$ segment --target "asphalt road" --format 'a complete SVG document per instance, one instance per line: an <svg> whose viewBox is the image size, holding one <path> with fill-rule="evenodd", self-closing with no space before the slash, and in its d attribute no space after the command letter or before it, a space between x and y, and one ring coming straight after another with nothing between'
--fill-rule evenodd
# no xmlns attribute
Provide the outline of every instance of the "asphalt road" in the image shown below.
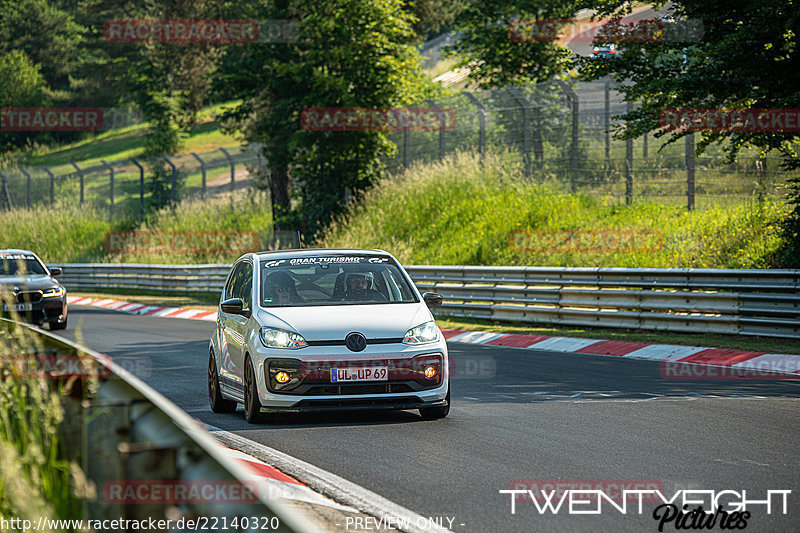
<svg viewBox="0 0 800 533"><path fill-rule="evenodd" d="M289 454L341 476L425 516L454 518L453 531L658 531L658 522L651 516L653 505L646 504L642 516L633 505L625 515L606 505L601 515L569 516L564 508L556 515L540 515L532 504L520 502L512 515L509 496L498 493L516 480L653 480L661 484L668 498L679 489L746 490L750 499L764 499L767 490L792 489L786 516L777 508L768 516L762 506L753 507L746 531L800 531L800 381L663 381L656 362L450 343L458 374L452 385L453 406L448 419L423 422L416 412L311 415L286 418L280 425L249 426L240 407L235 414L219 415L209 411L206 389L207 348L212 322L132 316L99 309L71 307L70 325L64 336L74 338L78 326L82 343L115 358L194 417ZM663 531L675 531L674 522L666 525Z"/></svg>

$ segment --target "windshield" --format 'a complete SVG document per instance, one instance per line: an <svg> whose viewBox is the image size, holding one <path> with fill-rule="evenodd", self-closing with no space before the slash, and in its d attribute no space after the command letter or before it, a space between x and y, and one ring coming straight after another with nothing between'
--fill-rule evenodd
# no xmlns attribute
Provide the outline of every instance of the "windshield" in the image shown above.
<svg viewBox="0 0 800 533"><path fill-rule="evenodd" d="M30 275L37 275L46 274L45 268L37 258L30 254L4 253L0 253L0 276L4 276L17 275L21 276Z"/></svg>
<svg viewBox="0 0 800 533"><path fill-rule="evenodd" d="M406 278L398 267L390 258L383 256L309 256L280 260L266 261L261 268L259 299L261 307L280 307L402 303L414 303L419 301Z"/></svg>

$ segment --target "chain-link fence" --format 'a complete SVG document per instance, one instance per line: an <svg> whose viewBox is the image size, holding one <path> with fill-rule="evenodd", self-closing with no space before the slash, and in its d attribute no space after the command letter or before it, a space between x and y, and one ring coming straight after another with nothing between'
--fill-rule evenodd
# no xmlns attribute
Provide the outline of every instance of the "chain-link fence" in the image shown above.
<svg viewBox="0 0 800 533"><path fill-rule="evenodd" d="M11 207L31 208L62 202L93 206L108 211L111 218L124 217L144 218L145 212L153 199L152 169L158 165L166 167L166 180L163 184L164 194L171 200L178 201L189 198L201 198L210 196L229 195L249 186L250 171L264 164L256 146L236 146L203 153L194 153L150 159L130 158L110 161L98 160L65 163L34 167L21 167L0 169L0 209Z"/></svg>
<svg viewBox="0 0 800 533"><path fill-rule="evenodd" d="M712 146L701 156L695 157L695 135L691 134L676 143L665 145L666 136L658 139L651 135L622 141L612 134L621 125L618 116L632 108L610 82L570 82L556 81L544 84L459 93L452 96L427 103L430 107L452 110L455 115L455 127L434 132L420 131L397 131L389 135L398 147L396 156L386 161L389 171L398 172L417 161L435 160L457 150L504 152L519 159L525 175L534 182L554 182L565 190L609 196L629 202L642 197L682 203L691 208L700 203L784 195L786 180L800 173L781 171L778 155L760 159L754 151L743 151L735 164L724 163L724 153L720 147Z"/></svg>
<svg viewBox="0 0 800 533"><path fill-rule="evenodd" d="M416 162L436 160L459 150L502 153L521 162L521 172L534 183L551 182L566 191L609 196L625 203L644 197L679 203L694 208L696 204L784 195L786 181L800 173L781 171L779 156L759 158L754 151L744 151L735 164L724 163L724 152L718 147L710 147L703 156L695 157L695 135L689 135L679 142L668 145L651 135L622 141L612 134L621 125L617 117L632 108L610 82L558 82L460 93L434 101L416 104L447 111L447 116L455 116L454 124L438 131L393 131L388 135L397 146L397 154L385 161L389 171L396 174ZM166 193L177 200L232 193L247 187L252 170L266 164L256 145L166 157L159 160L129 159L110 161L97 160L37 167L0 169L0 208L46 205L62 200L106 208L111 216L143 217L154 190L149 178L153 165L167 163Z"/></svg>

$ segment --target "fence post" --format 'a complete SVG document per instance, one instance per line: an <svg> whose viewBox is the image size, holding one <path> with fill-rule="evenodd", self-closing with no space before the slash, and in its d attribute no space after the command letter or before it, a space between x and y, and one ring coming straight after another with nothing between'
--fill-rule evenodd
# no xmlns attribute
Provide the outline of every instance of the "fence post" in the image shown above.
<svg viewBox="0 0 800 533"><path fill-rule="evenodd" d="M82 206L84 203L84 175L82 170L78 166L75 162L71 162L71 164L79 174L80 184L80 205Z"/></svg>
<svg viewBox="0 0 800 533"><path fill-rule="evenodd" d="M50 187L49 191L50 199L50 204L52 208L54 201L54 183L55 177L48 167L42 166L41 168L47 173L50 178Z"/></svg>
<svg viewBox="0 0 800 533"><path fill-rule="evenodd" d="M27 208L30 209L31 207L31 177L29 173L21 166L17 167L26 177L26 196Z"/></svg>
<svg viewBox="0 0 800 533"><path fill-rule="evenodd" d="M440 107L439 109L432 100L425 100L431 108L439 111L439 147L440 159L443 159L445 157L446 145L446 135L445 124L446 122Z"/></svg>
<svg viewBox="0 0 800 533"><path fill-rule="evenodd" d="M223 148L218 149L225 155L228 160L230 164L230 179L231 201L233 201L233 197L235 188L235 164L231 156L227 150Z"/></svg>
<svg viewBox="0 0 800 533"><path fill-rule="evenodd" d="M765 198L765 181L767 169L767 160L765 155L761 155L756 162L757 172L758 177L757 188L757 198L759 203L763 202Z"/></svg>
<svg viewBox="0 0 800 533"><path fill-rule="evenodd" d="M609 169L611 165L610 160L610 139L611 119L610 92L611 88L609 82L605 82L605 99L604 106L605 104L604 115L605 141L605 152L606 168Z"/></svg>
<svg viewBox="0 0 800 533"><path fill-rule="evenodd" d="M685 148L685 157L687 172L687 204L688 210L693 210L695 206L695 146L694 133L690 133L686 135Z"/></svg>
<svg viewBox="0 0 800 533"><path fill-rule="evenodd" d="M202 182L201 197L204 198L206 197L207 187L207 175L205 162L201 159L199 155L195 153L190 154L201 164ZM259 155L259 162L260 160L260 153Z"/></svg>
<svg viewBox="0 0 800 533"><path fill-rule="evenodd" d="M410 133L407 128L403 130L403 164L406 169L410 166L410 156L409 151L410 137Z"/></svg>
<svg viewBox="0 0 800 533"><path fill-rule="evenodd" d="M626 140L626 170L625 168L626 176L626 204L629 205L632 203L633 195L633 139L629 137ZM633 103L629 100L626 106L627 113L631 113L633 109Z"/></svg>
<svg viewBox="0 0 800 533"><path fill-rule="evenodd" d="M139 169L139 185L140 207L140 220L144 222L144 167L134 158L130 158L131 162Z"/></svg>
<svg viewBox="0 0 800 533"><path fill-rule="evenodd" d="M114 205L114 170L105 160L100 160L102 165L109 170L110 174L110 204L109 208L110 218L113 219Z"/></svg>
<svg viewBox="0 0 800 533"><path fill-rule="evenodd" d="M579 101L576 93L567 83L561 80L557 80L571 105L572 118L571 123L570 169L570 176L571 186L573 193L577 188L577 175L578 143L579 121Z"/></svg>
<svg viewBox="0 0 800 533"><path fill-rule="evenodd" d="M648 135L646 132L643 136L642 143L643 141L642 150L642 156L643 160L647 159L648 155Z"/></svg>
<svg viewBox="0 0 800 533"><path fill-rule="evenodd" d="M522 108L523 113L523 123L522 130L523 136L522 140L523 144L523 157L525 178L529 178L531 174L530 145L529 128L529 123L530 119L529 115L530 105L528 101L523 96L518 93L518 87L508 87L507 90L514 100L518 102Z"/></svg>
<svg viewBox="0 0 800 533"><path fill-rule="evenodd" d="M171 203L173 208L175 207L177 199L176 189L177 175L177 171L176 167L172 161L166 156L162 156L163 160L171 167Z"/></svg>
<svg viewBox="0 0 800 533"><path fill-rule="evenodd" d="M464 94L473 105L475 105L478 110L479 126L479 152L482 164L485 158L486 144L486 117L487 113L485 107L470 92L465 91Z"/></svg>
<svg viewBox="0 0 800 533"><path fill-rule="evenodd" d="M2 182L2 186L0 192L0 210L11 210L13 206L11 200L7 185L7 179L4 174L0 173L0 178Z"/></svg>

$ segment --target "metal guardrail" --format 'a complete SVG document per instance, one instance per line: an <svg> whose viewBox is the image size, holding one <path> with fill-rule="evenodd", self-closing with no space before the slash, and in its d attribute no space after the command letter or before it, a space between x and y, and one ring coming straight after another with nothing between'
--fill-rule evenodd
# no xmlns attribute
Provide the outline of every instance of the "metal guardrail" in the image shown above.
<svg viewBox="0 0 800 533"><path fill-rule="evenodd" d="M79 457L85 475L97 488L97 499L85 506L83 519L100 520L172 520L170 530L180 530L175 525L179 519L196 521L204 516L239 531L263 531L263 520L272 519L269 530L288 532L315 530L301 521L289 506L253 485L246 467L224 453L223 448L192 418L159 393L105 356L72 342L25 324L16 323L40 340L48 356L75 358L79 356L92 358L99 385L87 401L62 395L66 417L62 425L66 449ZM166 486L173 482L196 488L201 496L183 501L170 501L169 492L162 488L157 499L145 503L109 500L104 492L107 483L154 483ZM248 494L252 496L228 498L218 496L221 487L225 494ZM245 486L245 491L234 493L235 486ZM0 322L12 322L0 317Z"/></svg>
<svg viewBox="0 0 800 533"><path fill-rule="evenodd" d="M405 268L421 291L437 291L446 298L440 312L449 316L576 326L772 336L800 339L800 270L666 269L446 266L409 266ZM63 264L62 282L71 290L140 289L175 292L220 292L229 269L229 265Z"/></svg>

